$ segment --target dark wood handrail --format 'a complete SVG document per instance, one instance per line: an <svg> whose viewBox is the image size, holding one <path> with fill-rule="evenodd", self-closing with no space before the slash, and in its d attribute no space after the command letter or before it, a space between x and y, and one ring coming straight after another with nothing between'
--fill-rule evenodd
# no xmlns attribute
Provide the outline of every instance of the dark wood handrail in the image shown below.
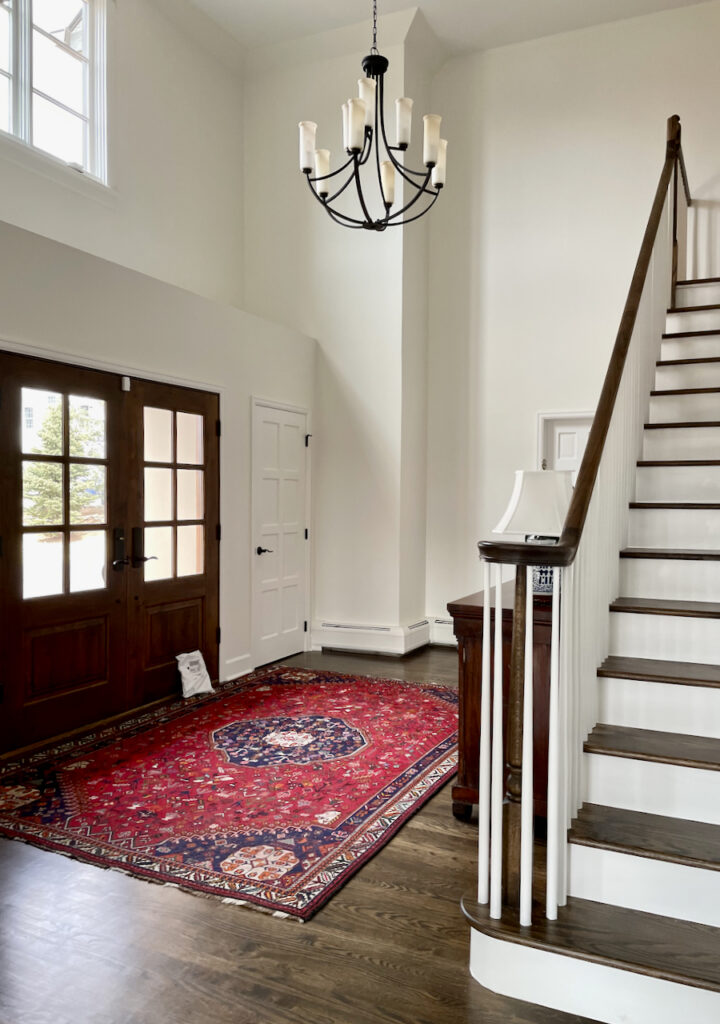
<svg viewBox="0 0 720 1024"><path fill-rule="evenodd" d="M478 545L481 558L489 562L528 565L568 566L574 561L583 532L632 337L668 190L675 167L679 164L688 205L692 203L682 154L680 118L676 114L668 119L666 155L607 372L561 535L557 544L527 544L523 542L481 541Z"/></svg>

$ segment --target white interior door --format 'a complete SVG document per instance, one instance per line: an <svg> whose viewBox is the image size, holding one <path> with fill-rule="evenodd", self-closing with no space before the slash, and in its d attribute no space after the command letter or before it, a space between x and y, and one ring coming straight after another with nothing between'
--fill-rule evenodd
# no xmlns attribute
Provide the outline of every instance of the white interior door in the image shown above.
<svg viewBox="0 0 720 1024"><path fill-rule="evenodd" d="M574 483L585 450L593 417L593 413L581 413L577 414L541 414L541 444L540 457L541 469L572 470Z"/></svg>
<svg viewBox="0 0 720 1024"><path fill-rule="evenodd" d="M307 485L306 413L255 401L253 405L252 458L253 558L253 659L256 666L287 657L305 649L305 630L307 591L306 493Z"/></svg>

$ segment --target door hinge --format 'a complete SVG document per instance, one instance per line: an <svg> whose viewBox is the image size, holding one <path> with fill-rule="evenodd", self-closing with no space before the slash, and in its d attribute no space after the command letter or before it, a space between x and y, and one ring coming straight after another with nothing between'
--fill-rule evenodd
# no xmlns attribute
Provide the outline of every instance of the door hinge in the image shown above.
<svg viewBox="0 0 720 1024"><path fill-rule="evenodd" d="M216 640L217 644L220 644L221 640L221 629L219 626L216 630Z"/></svg>
<svg viewBox="0 0 720 1024"><path fill-rule="evenodd" d="M307 633L308 629L308 623L306 619L304 622L304 632Z"/></svg>
<svg viewBox="0 0 720 1024"><path fill-rule="evenodd" d="M309 538L309 530L306 528L304 531L304 536L305 540L308 540Z"/></svg>
<svg viewBox="0 0 720 1024"><path fill-rule="evenodd" d="M305 437L305 447L308 448L309 446L309 441L312 436L312 434L306 434Z"/></svg>
<svg viewBox="0 0 720 1024"><path fill-rule="evenodd" d="M217 541L221 541L221 524L217 524L216 529L216 537Z"/></svg>
<svg viewBox="0 0 720 1024"><path fill-rule="evenodd" d="M220 437L221 435L221 423L220 419L216 419L216 436Z"/></svg>

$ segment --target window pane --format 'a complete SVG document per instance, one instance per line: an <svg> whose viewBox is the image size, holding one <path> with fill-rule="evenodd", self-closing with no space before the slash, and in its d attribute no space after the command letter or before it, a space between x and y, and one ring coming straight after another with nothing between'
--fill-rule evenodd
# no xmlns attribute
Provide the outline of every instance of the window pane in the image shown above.
<svg viewBox="0 0 720 1024"><path fill-rule="evenodd" d="M200 526L180 526L178 530L177 577L199 574L204 572L204 528Z"/></svg>
<svg viewBox="0 0 720 1024"><path fill-rule="evenodd" d="M177 518L182 520L195 519L202 519L204 515L204 471L190 470L177 470Z"/></svg>
<svg viewBox="0 0 720 1024"><path fill-rule="evenodd" d="M4 6L0 6L0 68L6 71L10 71L10 60L11 20L10 11Z"/></svg>
<svg viewBox="0 0 720 1024"><path fill-rule="evenodd" d="M149 462L172 462L172 411L150 407L144 407L144 461Z"/></svg>
<svg viewBox="0 0 720 1024"><path fill-rule="evenodd" d="M203 453L203 417L199 415L177 412L177 462L191 464L203 464L204 460Z"/></svg>
<svg viewBox="0 0 720 1024"><path fill-rule="evenodd" d="M28 454L63 455L63 417L62 398L61 394L37 389L23 388L21 404L22 428L22 452Z"/></svg>
<svg viewBox="0 0 720 1024"><path fill-rule="evenodd" d="M36 461L31 462L25 461L23 465L23 526L46 526L63 524L63 466L59 464Z"/></svg>
<svg viewBox="0 0 720 1024"><path fill-rule="evenodd" d="M70 469L70 521L72 525L89 524L102 524L106 522L106 466L91 464L71 464Z"/></svg>
<svg viewBox="0 0 720 1024"><path fill-rule="evenodd" d="M23 539L23 598L29 598L63 593L63 535L59 533L46 533L44 534L24 534Z"/></svg>
<svg viewBox="0 0 720 1024"><path fill-rule="evenodd" d="M87 113L85 94L85 63L67 52L36 30L33 34L33 88L42 92L80 113Z"/></svg>
<svg viewBox="0 0 720 1024"><path fill-rule="evenodd" d="M85 121L33 93L33 133L32 144L66 162L84 166L85 134Z"/></svg>
<svg viewBox="0 0 720 1024"><path fill-rule="evenodd" d="M172 469L146 468L144 476L144 521L166 521L173 518Z"/></svg>
<svg viewBox="0 0 720 1024"><path fill-rule="evenodd" d="M153 559L145 563L144 572L145 582L149 581L172 578L173 574L172 568L173 556L172 550L173 544L173 527L155 527L144 529L145 556Z"/></svg>
<svg viewBox="0 0 720 1024"><path fill-rule="evenodd" d="M106 561L107 544L105 531L70 532L70 591L73 592L102 589L106 588Z"/></svg>
<svg viewBox="0 0 720 1024"><path fill-rule="evenodd" d="M11 127L10 104L10 81L4 76L0 74L0 130L9 132Z"/></svg>
<svg viewBox="0 0 720 1024"><path fill-rule="evenodd" d="M71 456L102 459L106 457L106 402L94 398L70 395L69 400L69 450Z"/></svg>
<svg viewBox="0 0 720 1024"><path fill-rule="evenodd" d="M33 23L65 44L78 52L86 52L85 40L86 36L87 10L86 5L82 0L33 0Z"/></svg>

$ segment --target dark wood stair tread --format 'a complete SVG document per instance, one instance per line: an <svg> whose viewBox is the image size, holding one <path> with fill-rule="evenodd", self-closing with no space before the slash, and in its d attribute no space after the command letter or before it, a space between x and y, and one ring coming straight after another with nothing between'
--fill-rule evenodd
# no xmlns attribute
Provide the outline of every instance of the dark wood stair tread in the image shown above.
<svg viewBox="0 0 720 1024"><path fill-rule="evenodd" d="M720 387L703 387L699 388L662 389L651 390L651 397L675 396L680 395L713 394L720 394Z"/></svg>
<svg viewBox="0 0 720 1024"><path fill-rule="evenodd" d="M687 510L720 510L720 503L714 502L639 502L635 501L628 504L631 509L654 509Z"/></svg>
<svg viewBox="0 0 720 1024"><path fill-rule="evenodd" d="M533 924L521 928L515 915L506 911L503 920L490 919L488 906L478 905L471 897L464 897L461 904L463 912L472 926L490 937L699 988L720 992L720 929L709 926L570 897L565 907L559 908L557 921L547 921L540 906L533 908Z"/></svg>
<svg viewBox="0 0 720 1024"><path fill-rule="evenodd" d="M695 337L705 337L720 334L720 330L716 329L704 329L706 330L701 330L677 332L667 332L662 334L662 340L668 340Z"/></svg>
<svg viewBox="0 0 720 1024"><path fill-rule="evenodd" d="M676 282L676 286L684 286L703 285L716 283L720 283L720 277L708 277L710 278L690 279L680 280Z"/></svg>
<svg viewBox="0 0 720 1024"><path fill-rule="evenodd" d="M716 771L720 771L720 739L603 724L597 724L583 745L586 752Z"/></svg>
<svg viewBox="0 0 720 1024"><path fill-rule="evenodd" d="M680 429L711 428L716 428L720 427L720 421L680 421L676 422L668 422L644 423L644 429L649 430Z"/></svg>
<svg viewBox="0 0 720 1024"><path fill-rule="evenodd" d="M691 312L715 310L720 310L720 304L702 304L698 305L685 307L671 307L667 308L667 314L674 314L678 313Z"/></svg>
<svg viewBox="0 0 720 1024"><path fill-rule="evenodd" d="M637 465L640 467L679 467L683 466L692 467L703 467L720 466L720 460L638 460Z"/></svg>
<svg viewBox="0 0 720 1024"><path fill-rule="evenodd" d="M716 665L687 662L679 662L617 656L608 656L598 670L598 675L604 677L633 679L637 680L685 685L714 686L720 687L720 664Z"/></svg>
<svg viewBox="0 0 720 1024"><path fill-rule="evenodd" d="M568 836L570 842L639 856L720 871L720 826L706 823L593 804L584 804L573 823Z"/></svg>
<svg viewBox="0 0 720 1024"><path fill-rule="evenodd" d="M720 363L720 357L698 357L696 358L692 358L665 360L658 360L656 363L657 367L684 365L707 364Z"/></svg>
<svg viewBox="0 0 720 1024"><path fill-rule="evenodd" d="M632 558L658 560L720 561L720 550L696 549L666 549L633 547L635 548L626 548L620 551L620 558Z"/></svg>
<svg viewBox="0 0 720 1024"><path fill-rule="evenodd" d="M720 618L720 603L716 602L696 601L685 601L660 598L641 598L619 597L610 604L610 612L616 612L665 615L687 617Z"/></svg>

